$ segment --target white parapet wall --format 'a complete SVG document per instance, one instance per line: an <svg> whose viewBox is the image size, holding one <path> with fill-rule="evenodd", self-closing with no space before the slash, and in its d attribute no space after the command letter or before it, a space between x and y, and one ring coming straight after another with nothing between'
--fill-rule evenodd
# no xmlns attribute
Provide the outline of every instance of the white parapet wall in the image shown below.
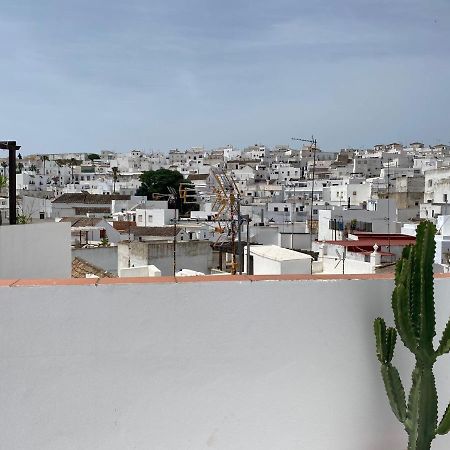
<svg viewBox="0 0 450 450"><path fill-rule="evenodd" d="M123 278L130 277L161 277L161 271L154 265L146 265L142 266L123 268L119 270L119 277Z"/></svg>
<svg viewBox="0 0 450 450"><path fill-rule="evenodd" d="M182 282L164 283L163 277L144 284L123 280L79 280L90 285L40 285L33 287L26 282L0 288L0 399L1 447L5 449L36 450L94 449L115 450L133 449L144 450L304 450L401 450L406 448L405 432L391 411L385 394L375 353L372 322L380 314L393 323L389 304L393 282L389 279L306 281L252 281L244 277L236 280L194 282L188 277ZM440 415L450 399L450 359L448 355L439 360L436 370ZM436 279L438 331L442 330L450 313L450 278ZM397 344L395 361L406 384L409 388L412 360L401 344ZM433 450L450 449L450 436L436 438Z"/></svg>
<svg viewBox="0 0 450 450"><path fill-rule="evenodd" d="M45 222L20 225L4 225L0 227L0 279L11 278L71 278L71 233L70 223L62 223Z"/></svg>

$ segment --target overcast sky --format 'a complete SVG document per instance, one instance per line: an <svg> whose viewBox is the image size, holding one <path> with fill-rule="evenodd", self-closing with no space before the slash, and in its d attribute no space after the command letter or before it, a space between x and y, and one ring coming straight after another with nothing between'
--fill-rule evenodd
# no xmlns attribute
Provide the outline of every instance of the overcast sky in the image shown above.
<svg viewBox="0 0 450 450"><path fill-rule="evenodd" d="M308 137L314 134L323 150L336 150L342 147L370 147L377 143L422 141L432 144L450 142L450 0L444 0L294 0L260 1L230 0L0 0L1 37L0 41L1 71L0 139L16 139L26 153L143 149L147 151L203 145L208 148L231 144L241 147L258 142L270 145L289 143L292 136Z"/></svg>

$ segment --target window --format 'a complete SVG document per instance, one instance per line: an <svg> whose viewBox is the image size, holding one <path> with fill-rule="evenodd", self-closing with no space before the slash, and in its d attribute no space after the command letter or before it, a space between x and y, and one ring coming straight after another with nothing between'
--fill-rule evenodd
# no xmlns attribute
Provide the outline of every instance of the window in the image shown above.
<svg viewBox="0 0 450 450"><path fill-rule="evenodd" d="M274 212L278 212L278 207L274 207Z"/></svg>
<svg viewBox="0 0 450 450"><path fill-rule="evenodd" d="M352 195L355 196L357 195L357 192L355 191L354 190Z"/></svg>
<svg viewBox="0 0 450 450"><path fill-rule="evenodd" d="M137 217L137 221L140 222L142 222L143 218L143 217L140 213Z"/></svg>
<svg viewBox="0 0 450 450"><path fill-rule="evenodd" d="M289 211L288 207L284 207L284 212L288 212Z"/></svg>
<svg viewBox="0 0 450 450"><path fill-rule="evenodd" d="M448 201L448 194L443 194L443 199L444 203L447 203Z"/></svg>
<svg viewBox="0 0 450 450"><path fill-rule="evenodd" d="M432 180L428 180L428 187L432 187Z"/></svg>
<svg viewBox="0 0 450 450"><path fill-rule="evenodd" d="M153 217L152 215L148 215L147 220L148 223L152 223L153 221Z"/></svg>

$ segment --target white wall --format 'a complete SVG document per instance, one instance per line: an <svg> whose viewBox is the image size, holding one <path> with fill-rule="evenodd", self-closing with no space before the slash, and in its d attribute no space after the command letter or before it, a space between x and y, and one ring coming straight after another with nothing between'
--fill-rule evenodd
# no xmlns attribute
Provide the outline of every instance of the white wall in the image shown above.
<svg viewBox="0 0 450 450"><path fill-rule="evenodd" d="M389 307L392 280L354 281L239 281L79 286L0 287L0 347L2 448L26 450L96 449L113 450L208 450L294 450L353 450L406 449L405 432L391 412L384 390L375 353L372 322L380 314L393 322ZM439 359L436 372L441 415L450 398L449 355ZM450 282L449 278L436 280L438 329L442 330L450 313L448 294ZM398 343L394 360L406 385L410 385L411 358ZM436 438L433 450L449 449L450 436Z"/></svg>
<svg viewBox="0 0 450 450"><path fill-rule="evenodd" d="M175 215L175 209L136 209L136 225L143 227L159 227L169 225L173 219Z"/></svg>
<svg viewBox="0 0 450 450"><path fill-rule="evenodd" d="M324 255L322 262L323 273L328 274L343 274L343 270L345 274L368 274L373 273L374 268L370 262L366 262L358 260L347 258L346 257L344 261L340 260L336 255L329 254L331 255Z"/></svg>
<svg viewBox="0 0 450 450"><path fill-rule="evenodd" d="M118 250L117 246L106 246L108 247L86 248L79 248L71 250L72 258L77 256L105 270L114 274L118 274Z"/></svg>
<svg viewBox="0 0 450 450"><path fill-rule="evenodd" d="M311 241L310 234L302 233L296 233L292 234L288 232L283 233L278 233L278 241L276 245L285 248L292 249L292 243L294 250L309 249L311 245Z"/></svg>
<svg viewBox="0 0 450 450"><path fill-rule="evenodd" d="M173 273L173 243L169 241L141 242L136 241L129 243L118 243L118 270L129 267L128 262L131 266L136 266L155 265L161 272L163 276L171 276ZM209 273L211 268L217 266L213 260L213 254L209 242L205 241L185 241L176 243L176 270L189 269L204 273Z"/></svg>
<svg viewBox="0 0 450 450"><path fill-rule="evenodd" d="M71 278L71 244L70 223L50 223L46 222L26 225L4 225L0 227L0 278Z"/></svg>
<svg viewBox="0 0 450 450"><path fill-rule="evenodd" d="M270 275L297 274L311 274L311 261L309 257L299 259L285 260L276 260L256 253L252 250L257 250L259 246L250 246L250 254L253 258L253 275ZM244 246L243 253L244 251L244 272L247 273L247 251L248 247Z"/></svg>
<svg viewBox="0 0 450 450"><path fill-rule="evenodd" d="M43 212L45 218L50 218L52 214L52 204L51 200L43 198L33 197L22 195L22 213L29 217L33 219L40 219L40 213Z"/></svg>
<svg viewBox="0 0 450 450"><path fill-rule="evenodd" d="M125 268L120 269L119 273L119 277L161 277L161 272L156 266L152 265L147 265L145 266Z"/></svg>

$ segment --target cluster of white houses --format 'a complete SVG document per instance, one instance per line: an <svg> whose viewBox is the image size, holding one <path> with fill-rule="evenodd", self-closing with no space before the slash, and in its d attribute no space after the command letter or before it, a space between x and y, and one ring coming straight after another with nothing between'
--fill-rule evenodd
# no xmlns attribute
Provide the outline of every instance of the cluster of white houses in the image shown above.
<svg viewBox="0 0 450 450"><path fill-rule="evenodd" d="M194 148L185 151L173 150L166 154L134 150L125 154L103 151L97 155L83 153L32 155L21 159L16 179L19 218L29 224L52 222L70 223L72 256L77 265L77 277L81 273L80 262L86 262L86 276L126 276L144 273L154 275L228 273L233 267L233 261L237 261L237 272L258 274L297 273L371 273L392 268L403 247L414 242L416 224L423 219L434 221L438 227L436 261L436 271L449 271L450 247L450 214L447 210L450 193L450 145L429 146L416 142L406 146L394 143L364 150L346 149L336 152L326 152L311 146L296 149L281 145L272 148L262 145L253 145L242 150L229 146L213 150ZM140 176L143 172L162 168L179 171L195 189L193 197L200 207L183 218L169 207L168 199L152 199L134 195L141 184ZM217 186L217 173L232 183L239 209L239 217L226 207ZM8 189L3 185L0 197L0 217L4 226L8 221ZM1 165L3 180L10 177L6 158ZM230 233L224 222L236 222L237 233Z"/></svg>

